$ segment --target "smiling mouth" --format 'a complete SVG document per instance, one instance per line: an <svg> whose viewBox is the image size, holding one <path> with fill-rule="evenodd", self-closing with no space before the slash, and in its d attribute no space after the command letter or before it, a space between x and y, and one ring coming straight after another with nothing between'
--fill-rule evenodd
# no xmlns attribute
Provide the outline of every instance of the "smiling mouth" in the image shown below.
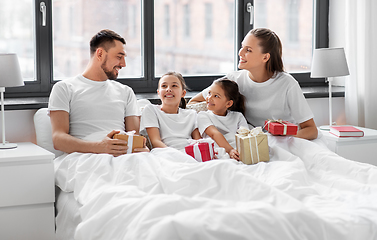
<svg viewBox="0 0 377 240"><path fill-rule="evenodd" d="M164 96L166 97L164 98L174 98L174 95L170 94L168 94Z"/></svg>

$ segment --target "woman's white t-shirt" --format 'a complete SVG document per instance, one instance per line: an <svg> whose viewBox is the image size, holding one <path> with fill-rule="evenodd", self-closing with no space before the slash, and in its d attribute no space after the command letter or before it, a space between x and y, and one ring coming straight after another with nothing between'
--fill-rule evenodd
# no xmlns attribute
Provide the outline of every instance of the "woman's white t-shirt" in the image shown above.
<svg viewBox="0 0 377 240"><path fill-rule="evenodd" d="M136 96L131 88L118 82L112 80L100 81L93 81L80 75L76 77L58 82L54 86L50 94L48 110L51 111L62 110L69 113L69 134L73 136L81 139L98 132L105 132L109 133L113 130L125 130L125 117L132 116L140 116L140 111L137 105Z"/></svg>
<svg viewBox="0 0 377 240"><path fill-rule="evenodd" d="M307 102L297 81L289 74L285 72L277 72L268 80L262 83L257 83L250 79L247 70L239 70L241 71L229 72L226 77L238 83L240 93L244 95L246 99L245 104L246 109L245 114L247 121L255 127L264 125L264 121L268 119L280 119L297 124L301 123L313 118L313 114ZM208 87L202 93L204 99L208 94Z"/></svg>
<svg viewBox="0 0 377 240"><path fill-rule="evenodd" d="M198 123L198 128L201 135L204 139L209 136L204 132L208 127L212 125L216 127L219 132L223 135L230 145L234 148L236 147L235 136L236 132L241 126L248 127L246 120L242 113L233 111L227 111L226 116L220 116L215 114L211 111L203 111L198 113L197 121Z"/></svg>
<svg viewBox="0 0 377 240"><path fill-rule="evenodd" d="M155 105L149 104L143 109L141 117L140 131L142 134L146 134L146 128L154 127L159 128L160 136L163 143L169 147L171 147L180 150L184 149L185 146L189 145L188 139L191 139L191 135L193 131L197 128L196 120L197 114L195 110L187 109L183 109L179 108L177 114L169 114L162 111L160 105Z"/></svg>

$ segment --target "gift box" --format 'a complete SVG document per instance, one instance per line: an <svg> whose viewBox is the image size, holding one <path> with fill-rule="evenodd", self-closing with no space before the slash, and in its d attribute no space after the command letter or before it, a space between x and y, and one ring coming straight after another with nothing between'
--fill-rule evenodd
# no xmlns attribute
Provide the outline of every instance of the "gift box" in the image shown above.
<svg viewBox="0 0 377 240"><path fill-rule="evenodd" d="M134 131L133 131L122 134L116 134L112 137L115 139L119 139L127 141L127 145L129 148L127 152L128 153L134 153L134 149L137 148L143 148L144 146L144 136L134 135Z"/></svg>
<svg viewBox="0 0 377 240"><path fill-rule="evenodd" d="M202 162L208 161L214 159L214 141L211 139L202 139L198 140L192 140L190 145L186 146L185 148L185 152L189 155L196 159L197 161Z"/></svg>
<svg viewBox="0 0 377 240"><path fill-rule="evenodd" d="M298 130L298 126L294 124L287 121L277 120L266 120L265 122L265 126L264 128L269 132L274 135L297 135Z"/></svg>
<svg viewBox="0 0 377 240"><path fill-rule="evenodd" d="M239 133L235 135L236 143L236 148L239 153L240 159L243 163L250 165L251 164L255 164L259 162L265 162L269 161L269 154L268 139L266 134L262 132L262 128L258 127L253 130L249 131L249 130L245 128L240 131L236 131Z"/></svg>

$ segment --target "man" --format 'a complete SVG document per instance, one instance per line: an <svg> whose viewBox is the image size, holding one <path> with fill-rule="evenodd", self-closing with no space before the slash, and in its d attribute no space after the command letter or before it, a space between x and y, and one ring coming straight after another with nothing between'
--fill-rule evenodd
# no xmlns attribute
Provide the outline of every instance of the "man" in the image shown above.
<svg viewBox="0 0 377 240"><path fill-rule="evenodd" d="M101 30L90 40L90 50L91 58L83 74L67 80L61 81L55 84L51 92L49 102L49 113L52 126L52 132L53 142L55 149L70 153L74 152L93 153L106 153L118 156L126 153L128 148L126 141L112 138L120 130L130 131L135 130L138 134L140 121L139 120L140 112L137 106L136 97L131 88L113 80L117 78L119 70L126 66L125 59L126 55L125 46L126 42L121 36L110 30ZM147 151L147 148L141 148L134 151Z"/></svg>

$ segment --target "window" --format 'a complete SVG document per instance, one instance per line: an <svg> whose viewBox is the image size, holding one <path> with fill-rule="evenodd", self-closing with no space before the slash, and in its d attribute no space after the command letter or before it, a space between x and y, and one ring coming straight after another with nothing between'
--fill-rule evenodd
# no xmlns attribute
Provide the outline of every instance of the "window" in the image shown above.
<svg viewBox="0 0 377 240"><path fill-rule="evenodd" d="M184 36L187 38L189 38L191 34L191 27L190 20L191 22L190 13L190 6L189 4L185 4L183 7L183 16Z"/></svg>
<svg viewBox="0 0 377 240"><path fill-rule="evenodd" d="M212 0L212 3L201 1L190 1L189 4L185 1L167 0L155 0L154 19L154 45L155 53L154 57L155 65L155 71L154 78L158 78L168 71L176 71L182 73L184 77L188 77L187 82L191 88L192 84L189 79L198 76L206 76L223 75L235 69L234 63L236 60L234 53L236 51L234 32L231 37L226 36L228 33L221 28L216 30L211 26L215 26L215 20L225 28L234 28L234 21L235 15L232 11L227 11L215 18L214 11L221 11L228 8L231 3L234 7L234 0L228 0L224 1ZM165 23L165 28L169 27L170 38L166 38L161 32L160 22L165 21L167 11L163 17L159 13L162 6L170 6L171 11L169 25Z"/></svg>
<svg viewBox="0 0 377 240"><path fill-rule="evenodd" d="M0 1L0 20L1 24L0 31L0 52L5 53L16 53L18 57L22 76L25 81L34 81L36 73L34 68L35 62L35 44L34 35L33 12L29 10L33 8L32 1L28 0L22 0L16 4L11 1Z"/></svg>
<svg viewBox="0 0 377 240"><path fill-rule="evenodd" d="M205 3L205 15L204 13L205 19L205 36L207 39L212 38L212 36L213 14L212 3Z"/></svg>
<svg viewBox="0 0 377 240"><path fill-rule="evenodd" d="M2 25L0 29L0 52L17 52L23 76L26 81L24 87L6 89L6 97L49 96L52 85L57 81L74 76L83 72L89 59L89 40L98 31L105 28L113 29L127 40L126 50L128 55L126 61L127 67L121 70L118 81L128 85L138 92L155 92L159 77L167 71L174 70L182 73L191 89L198 91L209 85L213 80L237 68L238 57L237 53L244 35L251 29L259 26L273 28L282 39L284 47L283 53L286 68L302 84L314 85L323 83L317 79L310 79L309 68L313 47L328 47L328 0L205 0L152 0L19 0L16 5L8 1L0 1L0 18ZM254 22L250 25L250 14L245 10L250 1L254 7L253 18ZM46 15L41 12L41 4L46 5ZM41 25L45 19L46 25Z"/></svg>

